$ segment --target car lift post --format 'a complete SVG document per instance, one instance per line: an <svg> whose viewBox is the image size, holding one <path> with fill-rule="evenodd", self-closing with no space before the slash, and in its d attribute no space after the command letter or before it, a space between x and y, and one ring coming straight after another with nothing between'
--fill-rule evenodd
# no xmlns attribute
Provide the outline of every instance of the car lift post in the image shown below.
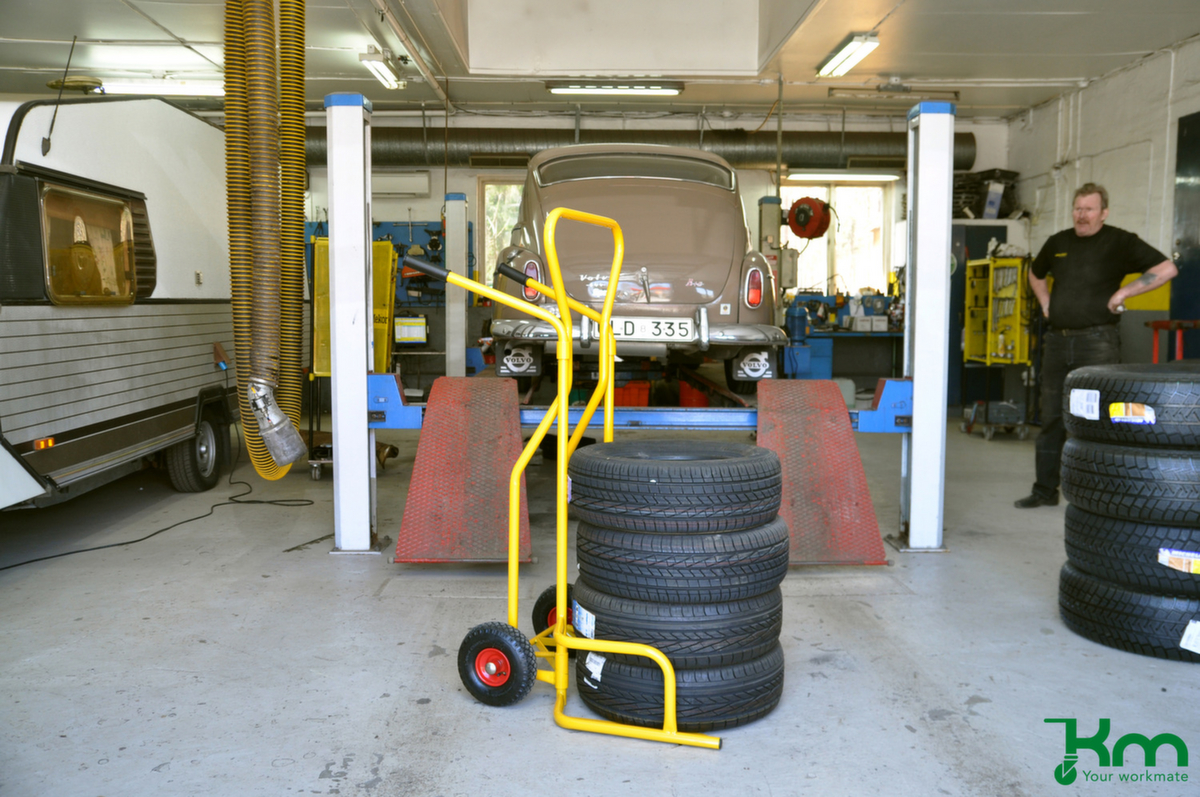
<svg viewBox="0 0 1200 797"><path fill-rule="evenodd" d="M447 282L445 297L446 375L450 377L466 377L467 323L467 290ZM444 228L445 267L449 271L465 278L469 277L468 271L467 202L465 193L445 193Z"/></svg>
<svg viewBox="0 0 1200 797"><path fill-rule="evenodd" d="M329 212L329 251L332 415L335 539L333 553L379 553L371 550L374 536L374 430L368 428L367 375L372 358L370 243L370 133L371 103L359 93L334 93L326 96Z"/></svg>
<svg viewBox="0 0 1200 797"><path fill-rule="evenodd" d="M944 551L943 542L949 306L953 161L955 105L943 102L921 102L908 113L908 250L905 299L904 376L912 379L912 430L902 436L899 550L929 552Z"/></svg>

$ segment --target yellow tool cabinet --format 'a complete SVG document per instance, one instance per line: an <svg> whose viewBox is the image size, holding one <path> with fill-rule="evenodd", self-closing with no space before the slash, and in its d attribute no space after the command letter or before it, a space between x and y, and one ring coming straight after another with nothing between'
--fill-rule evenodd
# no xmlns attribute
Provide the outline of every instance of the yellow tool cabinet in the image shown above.
<svg viewBox="0 0 1200 797"><path fill-rule="evenodd" d="M1006 364L1029 364L1029 319L1037 304L1028 285L1029 261L1025 258L991 258L967 261L963 361L989 365Z"/></svg>
<svg viewBox="0 0 1200 797"><path fill-rule="evenodd" d="M390 373L395 288L398 256L391 241L375 241L372 245L373 339L374 343L373 368L374 373ZM317 238L314 243L313 316L313 376L330 376L331 370L329 271L329 238Z"/></svg>

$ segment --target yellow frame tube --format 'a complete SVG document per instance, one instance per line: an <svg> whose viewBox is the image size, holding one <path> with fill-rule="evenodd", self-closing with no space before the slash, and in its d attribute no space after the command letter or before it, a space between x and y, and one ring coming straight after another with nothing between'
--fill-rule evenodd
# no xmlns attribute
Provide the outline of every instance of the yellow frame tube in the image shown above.
<svg viewBox="0 0 1200 797"><path fill-rule="evenodd" d="M615 351L615 338L611 328L611 323L606 323L605 318L611 319L611 310L606 301L605 313L599 312L568 296L568 304L572 309L596 322L600 336L599 377L597 387L589 401L569 442L568 453L573 454L576 449L601 401L605 401L604 442L613 442L613 421L612 416L613 392L610 385L614 364L612 355ZM546 296L556 298L553 289L535 280L529 279L525 284ZM619 263L616 263L616 272L619 277ZM610 281L615 281L615 277L610 277Z"/></svg>

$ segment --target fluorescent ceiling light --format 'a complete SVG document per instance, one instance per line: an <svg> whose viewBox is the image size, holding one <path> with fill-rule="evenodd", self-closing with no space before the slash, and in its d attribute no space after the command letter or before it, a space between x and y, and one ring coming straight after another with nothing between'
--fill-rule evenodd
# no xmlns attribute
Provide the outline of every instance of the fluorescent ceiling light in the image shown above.
<svg viewBox="0 0 1200 797"><path fill-rule="evenodd" d="M390 52L385 49L381 52L372 45L368 45L368 52L359 54L359 59L388 90L403 89L407 86L406 81L400 79L400 74L390 61Z"/></svg>
<svg viewBox="0 0 1200 797"><path fill-rule="evenodd" d="M578 82L547 82L546 86L550 93L560 95L613 95L636 96L677 96L683 91L683 84L676 82L604 82L580 81Z"/></svg>
<svg viewBox="0 0 1200 797"><path fill-rule="evenodd" d="M836 53L820 66L817 74L821 77L842 77L880 45L875 33L864 34L852 34Z"/></svg>
<svg viewBox="0 0 1200 797"><path fill-rule="evenodd" d="M826 183L835 182L890 182L899 180L901 175L894 173L837 172L796 172L788 174L788 179L793 181Z"/></svg>
<svg viewBox="0 0 1200 797"><path fill-rule="evenodd" d="M191 96L208 96L219 97L224 95L224 86L222 81L212 80L188 80L167 78L163 79L152 78L138 79L113 79L103 79L102 90L104 94L117 95Z"/></svg>
<svg viewBox="0 0 1200 797"><path fill-rule="evenodd" d="M911 102L925 100L958 102L960 92L948 90L897 90L888 88L868 89L856 89L830 88L827 95L831 98L844 98L881 100L895 100Z"/></svg>

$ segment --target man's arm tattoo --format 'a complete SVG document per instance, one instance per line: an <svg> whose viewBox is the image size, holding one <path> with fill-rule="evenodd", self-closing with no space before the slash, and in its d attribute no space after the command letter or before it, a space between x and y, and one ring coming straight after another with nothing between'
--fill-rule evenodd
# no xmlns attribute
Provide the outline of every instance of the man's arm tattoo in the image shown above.
<svg viewBox="0 0 1200 797"><path fill-rule="evenodd" d="M1139 283L1145 285L1153 285L1159 278L1157 274L1151 273L1145 273L1136 281Z"/></svg>

